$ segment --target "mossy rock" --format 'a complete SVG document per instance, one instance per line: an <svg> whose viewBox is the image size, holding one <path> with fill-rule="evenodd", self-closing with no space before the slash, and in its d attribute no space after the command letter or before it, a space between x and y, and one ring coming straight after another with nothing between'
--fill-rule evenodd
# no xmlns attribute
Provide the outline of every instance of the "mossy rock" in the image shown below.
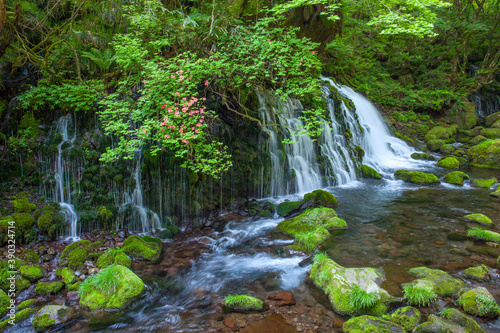
<svg viewBox="0 0 500 333"><path fill-rule="evenodd" d="M496 113L491 114L486 117L485 122L485 126L490 127L495 123L500 120L500 112L496 112Z"/></svg>
<svg viewBox="0 0 500 333"><path fill-rule="evenodd" d="M61 276L65 284L69 285L74 283L77 279L75 275L75 271L74 271L70 268L67 267L63 268L61 272Z"/></svg>
<svg viewBox="0 0 500 333"><path fill-rule="evenodd" d="M55 305L49 305L42 307L34 317L32 323L34 328L37 332L41 332L46 330L52 326L59 325L70 320L74 316L75 312L73 308L67 306Z"/></svg>
<svg viewBox="0 0 500 333"><path fill-rule="evenodd" d="M477 187L483 188L487 188L489 189L493 184L497 182L497 180L496 178L492 178L490 179L471 179L471 184Z"/></svg>
<svg viewBox="0 0 500 333"><path fill-rule="evenodd" d="M132 235L127 238L124 242L123 247L123 252L131 257L131 258L148 260L153 262L157 261L160 257L162 249L162 243L160 239L148 236L141 237L136 235Z"/></svg>
<svg viewBox="0 0 500 333"><path fill-rule="evenodd" d="M0 318L1 318L6 315L9 310L8 308L11 304L10 298L4 291L0 289Z"/></svg>
<svg viewBox="0 0 500 333"><path fill-rule="evenodd" d="M14 220L16 224L16 228L18 228L23 234L32 230L34 225L34 219L30 214L26 213L16 213L12 215Z"/></svg>
<svg viewBox="0 0 500 333"><path fill-rule="evenodd" d="M476 321L467 315L454 308L445 309L441 314L444 318L449 320L459 325L465 329L467 333L484 333L484 330L480 327Z"/></svg>
<svg viewBox="0 0 500 333"><path fill-rule="evenodd" d="M439 139L441 140L445 140L449 139L456 134L457 131L456 126L450 127L436 126L427 132L427 133L424 138L427 141Z"/></svg>
<svg viewBox="0 0 500 333"><path fill-rule="evenodd" d="M64 249L62 253L58 264L62 267L68 267L75 270L83 269L85 261L88 260L91 250L91 242L87 240L80 240L69 245Z"/></svg>
<svg viewBox="0 0 500 333"><path fill-rule="evenodd" d="M397 332L404 333L406 332L404 328L396 323L382 318L372 316L364 315L365 316L354 317L345 322L343 326L343 332L348 333L376 332L385 333L390 333Z"/></svg>
<svg viewBox="0 0 500 333"><path fill-rule="evenodd" d="M446 296L453 295L460 291L465 285L464 282L458 279L454 278L447 273L441 270L424 267L417 267L409 270L409 273L420 278L405 285L413 285L419 283L419 281L424 281L429 282L432 287L432 290L439 296Z"/></svg>
<svg viewBox="0 0 500 333"><path fill-rule="evenodd" d="M131 259L124 253L123 252L114 250L110 250L99 257L97 261L97 266L101 269L102 269L109 266L113 264L116 264L124 266L128 268L132 267L131 266Z"/></svg>
<svg viewBox="0 0 500 333"><path fill-rule="evenodd" d="M413 333L442 333L440 332L447 333L447 332L454 333L467 333L465 329L464 329L459 325L455 323L450 320L444 319L431 314L428 318L428 321L423 323L416 327Z"/></svg>
<svg viewBox="0 0 500 333"><path fill-rule="evenodd" d="M497 120L497 121L489 127L493 128L500 128L500 120Z"/></svg>
<svg viewBox="0 0 500 333"><path fill-rule="evenodd" d="M328 258L326 254L317 254L314 258L314 262L310 271L310 277L316 286L325 292L331 304L334 311L342 315L351 315L366 314L380 316L386 313L388 306L386 305L394 300L384 289L379 286L382 282L384 278L381 272L374 268L345 268Z"/></svg>
<svg viewBox="0 0 500 333"><path fill-rule="evenodd" d="M416 160L420 160L435 161L436 159L433 155L426 153L418 153L416 152L411 154L411 158Z"/></svg>
<svg viewBox="0 0 500 333"><path fill-rule="evenodd" d="M54 236L57 229L57 226L55 222L55 212L54 208L50 206L45 206L47 207L44 207L40 216L37 221L37 225L40 231L50 237Z"/></svg>
<svg viewBox="0 0 500 333"><path fill-rule="evenodd" d="M383 317L401 326L408 332L412 332L413 330L418 324L420 322L421 314L419 310L415 308L410 306L406 306L397 310L390 315Z"/></svg>
<svg viewBox="0 0 500 333"><path fill-rule="evenodd" d="M455 147L449 144L443 144L439 149L439 150L441 153L446 155L450 155L455 151Z"/></svg>
<svg viewBox="0 0 500 333"><path fill-rule="evenodd" d="M380 174L374 169L371 167L366 165L362 165L361 170L363 179L364 178L380 179L382 178Z"/></svg>
<svg viewBox="0 0 500 333"><path fill-rule="evenodd" d="M300 203L300 201L297 201L293 202L283 202L278 205L277 214L283 217L285 217L289 216L291 212L295 210L296 208Z"/></svg>
<svg viewBox="0 0 500 333"><path fill-rule="evenodd" d="M264 301L258 298L243 294L238 295L233 295L225 297L224 302L224 310L227 312L252 312L256 311L259 312L264 310L264 305L265 305Z"/></svg>
<svg viewBox="0 0 500 333"><path fill-rule="evenodd" d="M500 198L500 184L497 185L497 190L493 192L490 193L490 196L497 198Z"/></svg>
<svg viewBox="0 0 500 333"><path fill-rule="evenodd" d="M283 221L277 225L276 230L284 233L293 236L310 232L320 227L328 230L348 228L345 221L337 217L335 210L324 207L320 207L318 208L309 208L297 216Z"/></svg>
<svg viewBox="0 0 500 333"><path fill-rule="evenodd" d="M486 140L488 140L487 138L481 135L477 135L467 142L471 145L474 146Z"/></svg>
<svg viewBox="0 0 500 333"><path fill-rule="evenodd" d="M36 281L46 276L46 270L41 267L33 265L26 265L28 266L24 266L20 267L19 272L22 276L32 282Z"/></svg>
<svg viewBox="0 0 500 333"><path fill-rule="evenodd" d="M463 310L472 315L482 317L498 317L500 314L500 308L493 297L486 288L482 287L478 287L465 292L458 298L458 303L462 306Z"/></svg>
<svg viewBox="0 0 500 333"><path fill-rule="evenodd" d="M28 299L28 300L21 302L18 306L16 310L19 311L21 311L25 309L30 308L38 302L38 300L36 299Z"/></svg>
<svg viewBox="0 0 500 333"><path fill-rule="evenodd" d="M398 169L394 174L395 177L406 182L409 182L417 184L426 185L435 184L440 183L439 179L434 175L418 171L409 171L402 169Z"/></svg>
<svg viewBox="0 0 500 333"><path fill-rule="evenodd" d="M475 213L477 214L471 214L464 216L464 219L470 222L475 222L484 225L490 225L493 223L491 219L485 215L480 213Z"/></svg>
<svg viewBox="0 0 500 333"><path fill-rule="evenodd" d="M279 204L277 211L278 215L285 217L292 215L301 211L305 209L317 206L329 207L332 208L337 206L338 202L334 195L326 191L322 190L316 190L312 192L305 194L303 200L299 201L291 202L284 202Z"/></svg>
<svg viewBox="0 0 500 333"><path fill-rule="evenodd" d="M459 171L454 171L452 172L451 172L446 175L445 176L443 180L446 183L463 186L464 182L464 179L469 179L469 177L466 173Z"/></svg>
<svg viewBox="0 0 500 333"><path fill-rule="evenodd" d="M29 214L35 211L36 207L35 203L34 205L29 203L28 194L27 192L22 192L17 194L11 202L13 206L15 214L16 213L27 213Z"/></svg>
<svg viewBox="0 0 500 333"><path fill-rule="evenodd" d="M494 242L500 244L500 234L489 230L485 230L480 228L472 228L467 231L467 236L476 240L487 242Z"/></svg>
<svg viewBox="0 0 500 333"><path fill-rule="evenodd" d="M64 283L60 281L56 282L38 282L34 292L40 295L44 295L56 293L60 291L64 287Z"/></svg>
<svg viewBox="0 0 500 333"><path fill-rule="evenodd" d="M484 131L484 136L489 139L498 139L500 136L500 128L485 128Z"/></svg>
<svg viewBox="0 0 500 333"><path fill-rule="evenodd" d="M487 140L480 143L472 147L468 150L468 154L471 160L470 163L471 165L476 167L493 168L500 169L500 138L495 140Z"/></svg>
<svg viewBox="0 0 500 333"><path fill-rule="evenodd" d="M442 140L431 140L426 143L428 149L432 151L437 151L446 143Z"/></svg>
<svg viewBox="0 0 500 333"><path fill-rule="evenodd" d="M23 252L20 256L20 258L24 260L33 264L38 264L40 260L40 258L36 252L30 249L24 251Z"/></svg>
<svg viewBox="0 0 500 333"><path fill-rule="evenodd" d="M111 265L102 270L98 273L88 278L80 285L78 290L80 294L80 305L88 308L93 311L101 309L114 310L123 308L130 300L142 294L145 287L144 282L128 268L120 265Z"/></svg>
<svg viewBox="0 0 500 333"><path fill-rule="evenodd" d="M485 136L486 133L485 132L484 127L480 126L477 126L470 131L468 135L471 137L475 137L481 135L481 136Z"/></svg>
<svg viewBox="0 0 500 333"><path fill-rule="evenodd" d="M491 278L490 274L489 269L486 265L482 265L468 268L463 271L464 276L470 279L481 281L489 281Z"/></svg>
<svg viewBox="0 0 500 333"><path fill-rule="evenodd" d="M456 157L447 157L440 159L437 164L438 166L446 168L454 169L458 169L460 165L460 163Z"/></svg>
<svg viewBox="0 0 500 333"><path fill-rule="evenodd" d="M8 317L7 319L1 322L0 323L0 331L13 324L11 323L16 324L24 320L36 312L36 309L30 308L26 308L21 310L18 309L13 318Z"/></svg>
<svg viewBox="0 0 500 333"><path fill-rule="evenodd" d="M315 250L320 244L330 237L329 231L321 227L320 227L308 232L295 235L293 244L292 245L293 249L300 251L311 252Z"/></svg>

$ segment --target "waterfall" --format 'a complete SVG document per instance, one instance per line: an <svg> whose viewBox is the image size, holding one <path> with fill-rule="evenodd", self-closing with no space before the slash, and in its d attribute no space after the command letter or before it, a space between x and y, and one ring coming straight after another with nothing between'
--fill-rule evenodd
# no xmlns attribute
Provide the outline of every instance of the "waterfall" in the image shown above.
<svg viewBox="0 0 500 333"><path fill-rule="evenodd" d="M69 148L71 148L76 137L76 127L75 132L71 138L69 135L68 128L73 122L70 114L67 115L60 117L57 122L56 131L57 133L61 134L62 139L58 146L58 154L55 167L55 179L56 183L55 200L59 202L61 209L66 220L70 227L70 236L73 240L78 238L78 232L77 228L78 220L78 216L71 202L71 190L68 172L67 171L67 162L63 156L63 150L62 148L64 144L69 144Z"/></svg>

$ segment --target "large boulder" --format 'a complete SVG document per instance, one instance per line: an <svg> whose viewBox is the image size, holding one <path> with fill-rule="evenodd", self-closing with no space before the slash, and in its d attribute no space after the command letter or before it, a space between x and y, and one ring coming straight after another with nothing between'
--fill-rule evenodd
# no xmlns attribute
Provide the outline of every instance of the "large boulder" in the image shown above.
<svg viewBox="0 0 500 333"><path fill-rule="evenodd" d="M498 121L500 120L500 112L495 112L497 113L490 114L490 115L486 117L485 122L485 126L490 127Z"/></svg>
<svg viewBox="0 0 500 333"><path fill-rule="evenodd" d="M425 141L438 140L447 140L451 138L457 133L457 129L456 126L445 127L443 126L436 126L429 130L425 136Z"/></svg>
<svg viewBox="0 0 500 333"><path fill-rule="evenodd" d="M316 190L312 192L305 194L303 199L300 201L289 201L283 202L278 205L277 211L278 215L285 217L291 216L304 210L310 208L320 206L333 208L337 206L338 202L334 195L329 192L322 190Z"/></svg>
<svg viewBox="0 0 500 333"><path fill-rule="evenodd" d="M404 328L408 332L412 332L413 330L418 324L420 322L421 314L419 310L415 308L410 306L406 306L398 309L389 316L386 317L391 321L396 323Z"/></svg>
<svg viewBox="0 0 500 333"><path fill-rule="evenodd" d="M74 270L79 270L85 268L84 263L90 258L92 250L100 246L99 242L92 243L87 240L80 240L69 245L64 249L59 260L59 265L62 267L68 267Z"/></svg>
<svg viewBox="0 0 500 333"><path fill-rule="evenodd" d="M487 216L483 214L479 213L474 213L476 214L469 214L465 216L464 215L464 219L470 222L475 222L484 225L490 225L493 223L491 219Z"/></svg>
<svg viewBox="0 0 500 333"><path fill-rule="evenodd" d="M454 169L458 169L460 165L460 163L456 157L455 157L449 156L451 157L446 157L439 160L437 164L438 166L446 168Z"/></svg>
<svg viewBox="0 0 500 333"><path fill-rule="evenodd" d="M404 169L398 169L394 174L395 177L406 182L409 182L417 184L427 185L440 183L439 179L434 175L418 171L408 171Z"/></svg>
<svg viewBox="0 0 500 333"><path fill-rule="evenodd" d="M74 316L75 312L73 308L67 306L55 305L49 305L42 307L34 317L32 322L34 329L38 332L46 331L49 327L61 324L66 322Z"/></svg>
<svg viewBox="0 0 500 333"><path fill-rule="evenodd" d="M495 140L489 140L483 141L476 145L472 147L468 150L468 154L471 160L470 163L473 166L487 168L493 168L500 169L500 139Z"/></svg>
<svg viewBox="0 0 500 333"><path fill-rule="evenodd" d="M493 297L486 288L482 287L478 287L470 290L464 293L459 297L458 302L461 306L463 310L470 314L475 316L486 317L498 317L500 314L500 308Z"/></svg>
<svg viewBox="0 0 500 333"><path fill-rule="evenodd" d="M470 279L481 281L489 281L491 278L490 274L489 269L486 265L483 264L475 267L470 267L464 270L463 272L464 276Z"/></svg>
<svg viewBox="0 0 500 333"><path fill-rule="evenodd" d="M381 318L372 316L364 315L365 316L354 317L345 322L343 326L343 332L350 333L373 332L388 333L392 332L397 333L406 333L405 329L401 326L391 321Z"/></svg>
<svg viewBox="0 0 500 333"><path fill-rule="evenodd" d="M361 169L362 177L365 178L380 179L382 178L380 174L375 169L371 167L366 165L362 165Z"/></svg>
<svg viewBox="0 0 500 333"><path fill-rule="evenodd" d="M314 262L310 271L310 277L314 284L325 292L331 304L334 311L342 315L351 315L366 314L379 316L383 314L387 311L387 304L393 301L393 298L383 289L380 286L384 278L382 273L378 270L374 268L346 268L341 266L332 260L323 252L314 256Z"/></svg>
<svg viewBox="0 0 500 333"><path fill-rule="evenodd" d="M95 310L105 309L109 310L120 309L124 307L128 301L142 294L145 287L144 282L135 274L129 269L120 265L111 265L102 270L98 273L88 278L79 286L80 300L80 305Z"/></svg>
<svg viewBox="0 0 500 333"><path fill-rule="evenodd" d="M469 179L469 177L466 173L459 171L454 171L452 172L451 172L446 175L445 176L443 180L446 183L463 186L464 182L464 179Z"/></svg>
<svg viewBox="0 0 500 333"><path fill-rule="evenodd" d="M125 240L123 244L123 252L132 258L137 259L142 259L152 261L157 261L161 254L162 247L162 243L160 239L148 236L141 237L136 235L132 235Z"/></svg>
<svg viewBox="0 0 500 333"><path fill-rule="evenodd" d="M440 314L445 318L459 325L465 329L467 333L484 333L484 330L479 326L475 320L454 308L450 308L445 310Z"/></svg>

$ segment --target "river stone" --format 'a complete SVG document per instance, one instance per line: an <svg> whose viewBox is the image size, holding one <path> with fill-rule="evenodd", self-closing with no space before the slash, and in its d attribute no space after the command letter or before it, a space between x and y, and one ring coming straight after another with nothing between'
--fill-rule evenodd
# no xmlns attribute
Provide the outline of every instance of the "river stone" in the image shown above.
<svg viewBox="0 0 500 333"><path fill-rule="evenodd" d="M486 265L479 265L481 266L472 267L468 268L463 271L464 276L470 279L481 281L489 281L491 278L490 274L489 269Z"/></svg>
<svg viewBox="0 0 500 333"><path fill-rule="evenodd" d="M280 314L275 313L269 315L263 319L254 323L247 327L241 330L240 333L260 333L264 332L269 333L293 333L297 332L296 327L292 325L287 323L285 318Z"/></svg>
<svg viewBox="0 0 500 333"><path fill-rule="evenodd" d="M489 179L471 179L471 184L478 187L485 188L490 188L497 180L496 178L493 178Z"/></svg>
<svg viewBox="0 0 500 333"><path fill-rule="evenodd" d="M442 316L447 319L452 321L457 324L463 327L469 333L484 333L484 331L478 324L474 319L464 314L458 310L453 308L449 308L442 312Z"/></svg>
<svg viewBox="0 0 500 333"><path fill-rule="evenodd" d="M103 309L111 310L123 308L129 300L142 294L145 287L144 282L128 268L118 265L111 265L85 280L79 288L81 298L79 302L81 306L89 307L92 311Z"/></svg>
<svg viewBox="0 0 500 333"><path fill-rule="evenodd" d="M465 329L453 322L449 320L442 318L436 316L431 314L428 319L430 320L416 327L413 333L468 333Z"/></svg>
<svg viewBox="0 0 500 333"><path fill-rule="evenodd" d="M416 153L412 153L411 156L412 159L421 160L435 161L436 159L433 155L426 153L420 153L414 152Z"/></svg>
<svg viewBox="0 0 500 333"><path fill-rule="evenodd" d="M421 318L421 314L419 310L415 308L410 306L406 306L397 310L387 317L391 321L403 327L406 331L411 332L418 324Z"/></svg>
<svg viewBox="0 0 500 333"><path fill-rule="evenodd" d="M483 141L488 140L487 138L481 135L477 135L468 142L470 145L474 146L482 142Z"/></svg>
<svg viewBox="0 0 500 333"><path fill-rule="evenodd" d="M497 190L491 193L490 192L490 196L497 198L500 198L500 184L497 185Z"/></svg>
<svg viewBox="0 0 500 333"><path fill-rule="evenodd" d="M459 171L454 171L452 172L451 172L446 175L445 176L443 180L446 183L463 186L464 180L465 179L469 179L469 177L466 173Z"/></svg>
<svg viewBox="0 0 500 333"><path fill-rule="evenodd" d="M471 214L464 216L464 220L465 219L470 222L475 222L484 225L490 225L493 223L491 219L485 215L480 213L475 213L477 214Z"/></svg>
<svg viewBox="0 0 500 333"><path fill-rule="evenodd" d="M490 127L499 120L500 120L500 112L495 112L497 113L490 114L490 115L486 117L485 122L485 126Z"/></svg>
<svg viewBox="0 0 500 333"><path fill-rule="evenodd" d="M334 208L338 205L337 199L329 192L322 190L315 190L315 191L305 194L303 199L300 201L295 201L291 202L289 201L283 202L279 204L277 210L277 214L283 217L287 217L292 216L305 210L306 209L315 207L320 206Z"/></svg>
<svg viewBox="0 0 500 333"><path fill-rule="evenodd" d="M433 151L437 151L445 144L443 140L431 140L426 143L429 150Z"/></svg>
<svg viewBox="0 0 500 333"><path fill-rule="evenodd" d="M67 306L55 305L48 305L41 308L38 312L34 317L32 322L34 329L38 332L44 331L51 326L58 325L67 321L73 317L75 313L73 308Z"/></svg>
<svg viewBox="0 0 500 333"><path fill-rule="evenodd" d="M478 287L468 291L464 293L459 297L458 302L461 306L463 310L470 314L475 316L486 317L498 317L500 314L500 308L493 297L486 288L482 287Z"/></svg>
<svg viewBox="0 0 500 333"><path fill-rule="evenodd" d="M438 139L445 140L449 139L456 134L457 130L457 129L456 125L448 127L440 126L436 126L434 127L426 133L425 137L424 137L426 141L434 140Z"/></svg>
<svg viewBox="0 0 500 333"><path fill-rule="evenodd" d="M387 333L392 332L405 333L405 329L401 326L395 323L388 320L377 317L365 315L364 316L354 317L345 322L343 326L343 332L350 333L373 332Z"/></svg>
<svg viewBox="0 0 500 333"><path fill-rule="evenodd" d="M447 273L441 270L424 267L417 267L409 270L409 273L416 276L421 278L410 282L406 285L416 285L421 280L425 281L427 285L432 286L432 290L439 296L446 296L455 294L459 291L465 286L464 282L458 279L454 278Z"/></svg>
<svg viewBox="0 0 500 333"><path fill-rule="evenodd" d="M33 265L28 265L30 266L23 266L19 268L20 275L32 282L36 281L46 276L46 272L44 268L42 267L37 266Z"/></svg>
<svg viewBox="0 0 500 333"><path fill-rule="evenodd" d="M456 157L455 157L449 156L451 157L446 157L439 160L437 164L438 166L446 168L454 169L458 169L460 165L460 163Z"/></svg>
<svg viewBox="0 0 500 333"><path fill-rule="evenodd" d="M500 169L500 138L495 140L487 140L480 143L472 147L468 150L468 154L471 160L470 163L471 165L476 167L493 168Z"/></svg>
<svg viewBox="0 0 500 333"><path fill-rule="evenodd" d="M370 314L379 316L383 314L387 311L387 304L394 299L383 289L379 286L382 282L384 278L381 272L374 268L346 268L341 266L332 260L324 258L320 259L319 255L316 255L314 262L310 271L310 277L317 287L323 290L329 299L334 311L342 315ZM373 302L370 306L364 308L355 306L353 299L355 293L360 290L364 295L368 294L376 296Z"/></svg>
<svg viewBox="0 0 500 333"><path fill-rule="evenodd" d="M373 168L369 166L365 165L362 165L361 169L362 177L365 178L380 179L382 178L380 174Z"/></svg>
<svg viewBox="0 0 500 333"><path fill-rule="evenodd" d="M398 179L408 182L425 185L440 183L439 179L434 175L418 171L409 171L402 169L398 169L394 174L394 176Z"/></svg>
<svg viewBox="0 0 500 333"><path fill-rule="evenodd" d="M132 258L148 260L154 262L158 260L161 254L162 247L162 243L160 239L148 236L141 237L136 235L132 235L125 240L123 244L123 252Z"/></svg>
<svg viewBox="0 0 500 333"><path fill-rule="evenodd" d="M60 291L64 287L64 283L62 281L59 281L55 282L38 282L38 283L35 289L35 293L40 295L44 295L56 293Z"/></svg>

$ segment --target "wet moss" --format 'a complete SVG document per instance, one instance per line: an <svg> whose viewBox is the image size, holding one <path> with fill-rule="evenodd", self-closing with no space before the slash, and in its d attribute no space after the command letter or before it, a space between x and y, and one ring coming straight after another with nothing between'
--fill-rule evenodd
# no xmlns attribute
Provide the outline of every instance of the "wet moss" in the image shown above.
<svg viewBox="0 0 500 333"><path fill-rule="evenodd" d="M65 284L69 285L74 283L76 280L75 271L70 268L66 267L64 268L63 268L61 272L61 276Z"/></svg>
<svg viewBox="0 0 500 333"><path fill-rule="evenodd" d="M42 307L34 317L32 323L33 327L37 332L41 332L47 330L51 326L60 324L66 321L72 317L74 313L74 311L71 307L58 305L49 305Z"/></svg>
<svg viewBox="0 0 500 333"><path fill-rule="evenodd" d="M345 322L343 326L343 332L350 333L359 333L363 332L376 333L391 333L395 332L404 333L405 331L403 327L391 321L382 318L371 316L363 315L365 316L354 317Z"/></svg>
<svg viewBox="0 0 500 333"><path fill-rule="evenodd" d="M84 263L88 258L90 254L91 250L91 242L87 240L80 240L69 245L64 249L62 253L60 258L59 263L61 267L68 267L74 270L83 269L84 267Z"/></svg>
<svg viewBox="0 0 500 333"><path fill-rule="evenodd" d="M455 171L447 174L444 178L444 182L451 184L463 186L464 180L465 179L469 179L469 177L466 173L459 171Z"/></svg>
<svg viewBox="0 0 500 333"><path fill-rule="evenodd" d="M493 223L491 219L485 215L483 214L478 213L474 214L471 214L464 216L464 219L470 222L475 222L484 225L490 225Z"/></svg>
<svg viewBox="0 0 500 333"><path fill-rule="evenodd" d="M463 310L470 314L477 316L484 317L498 317L500 314L500 308L493 297L485 287L479 287L468 291L464 293L458 298L458 303L462 306Z"/></svg>
<svg viewBox="0 0 500 333"><path fill-rule="evenodd" d="M409 300L414 299L415 301L410 301L411 304L418 305L426 305L433 301L436 296L442 296L453 295L457 293L465 286L464 282L451 276L445 272L437 269L432 269L425 267L417 267L409 270L409 273L418 277L418 279L403 285L403 289L405 290L405 298ZM420 304L417 300L421 299Z"/></svg>
<svg viewBox="0 0 500 333"><path fill-rule="evenodd" d="M398 179L408 182L414 183L416 184L427 185L440 183L439 179L435 176L435 175L417 171L409 171L402 169L398 169L394 174L394 176Z"/></svg>
<svg viewBox="0 0 500 333"><path fill-rule="evenodd" d="M426 144L428 149L432 151L437 151L445 144L443 140L429 140Z"/></svg>
<svg viewBox="0 0 500 333"><path fill-rule="evenodd" d="M27 192L22 192L17 194L11 202L13 206L15 214L16 213L26 213L30 214L31 213L36 209L36 205L35 204L31 204L29 203L28 194Z"/></svg>
<svg viewBox="0 0 500 333"><path fill-rule="evenodd" d="M460 165L459 161L454 157L446 157L444 158L439 160L437 164L438 166L446 168L454 169L458 169Z"/></svg>
<svg viewBox="0 0 500 333"><path fill-rule="evenodd" d="M467 333L484 333L484 331L478 324L475 320L459 311L458 309L451 308L444 310L441 314L443 317L459 325L465 329Z"/></svg>
<svg viewBox="0 0 500 333"><path fill-rule="evenodd" d="M492 242L499 243L500 245L500 234L489 230L485 230L480 228L472 228L474 229L469 229L467 232L467 236L474 239L487 242Z"/></svg>
<svg viewBox="0 0 500 333"><path fill-rule="evenodd" d="M476 145L472 147L468 150L468 155L470 156L471 160L470 164L477 167L492 168L500 169L500 138L495 140L489 140L483 141Z"/></svg>
<svg viewBox="0 0 500 333"><path fill-rule="evenodd" d="M63 282L60 281L56 282L38 282L34 292L40 295L44 295L56 293L60 291L64 286Z"/></svg>
<svg viewBox="0 0 500 333"><path fill-rule="evenodd" d="M56 235L55 234L57 230L57 226L55 222L56 222L54 218L55 212L54 208L50 206L47 206L43 208L43 209L40 216L37 221L37 225L40 231L45 234L51 238Z"/></svg>
<svg viewBox="0 0 500 333"><path fill-rule="evenodd" d="M36 252L30 249L24 251L23 252L20 257L21 258L26 261L37 265L40 259L38 255Z"/></svg>
<svg viewBox="0 0 500 333"><path fill-rule="evenodd" d="M416 152L411 154L411 158L412 158L416 160L422 160L435 161L436 159L433 155L425 153L418 153Z"/></svg>
<svg viewBox="0 0 500 333"><path fill-rule="evenodd" d="M19 271L22 276L32 282L33 282L40 279L46 275L45 270L38 266L30 265L28 266L23 266L19 268Z"/></svg>
<svg viewBox="0 0 500 333"><path fill-rule="evenodd" d="M485 188L490 188L493 184L497 182L497 180L496 178L493 178L489 179L471 179L471 184L478 187Z"/></svg>
<svg viewBox="0 0 500 333"><path fill-rule="evenodd" d="M234 295L224 297L224 304L227 308L232 309L239 311L241 310L246 311L259 311L263 310L264 306L264 301L255 297L243 294L238 295Z"/></svg>
<svg viewBox="0 0 500 333"><path fill-rule="evenodd" d="M11 302L10 303L10 298L4 291L0 289L0 318L4 316L8 311L8 307L10 306Z"/></svg>
<svg viewBox="0 0 500 333"><path fill-rule="evenodd" d="M113 264L117 264L129 268L131 267L131 260L126 254L121 251L123 250L115 249L110 249L99 257L97 261L97 266L101 269L102 269L109 266Z"/></svg>
<svg viewBox="0 0 500 333"><path fill-rule="evenodd" d="M413 330L418 324L420 322L421 314L419 310L415 308L410 306L406 306L397 310L390 315L387 315L383 317L401 326L408 332L412 332Z"/></svg>
<svg viewBox="0 0 500 333"><path fill-rule="evenodd" d="M361 170L363 178L381 179L382 178L380 174L374 169L366 165L362 165Z"/></svg>
<svg viewBox="0 0 500 333"><path fill-rule="evenodd" d="M491 279L489 270L487 266L483 264L483 265L472 267L465 269L463 273L465 277L476 280L481 281L488 281Z"/></svg>
<svg viewBox="0 0 500 333"><path fill-rule="evenodd" d="M345 221L337 217L336 212L330 208L322 207L320 208L309 208L299 215L281 222L277 225L276 230L293 236L300 234L311 232L320 227L326 229L343 229L348 227Z"/></svg>
<svg viewBox="0 0 500 333"><path fill-rule="evenodd" d="M278 205L277 214L284 217L288 216L300 203L301 202L298 201L294 202L283 202Z"/></svg>
<svg viewBox="0 0 500 333"><path fill-rule="evenodd" d="M29 299L25 301L24 301L18 305L17 309L15 310L20 311L21 311L25 309L29 308L35 304L36 304L38 300L36 299Z"/></svg>
<svg viewBox="0 0 500 333"><path fill-rule="evenodd" d="M141 237L136 235L132 235L127 238L124 242L123 247L123 252L133 258L154 261L158 260L160 256L162 248L162 243L160 239L147 236Z"/></svg>

